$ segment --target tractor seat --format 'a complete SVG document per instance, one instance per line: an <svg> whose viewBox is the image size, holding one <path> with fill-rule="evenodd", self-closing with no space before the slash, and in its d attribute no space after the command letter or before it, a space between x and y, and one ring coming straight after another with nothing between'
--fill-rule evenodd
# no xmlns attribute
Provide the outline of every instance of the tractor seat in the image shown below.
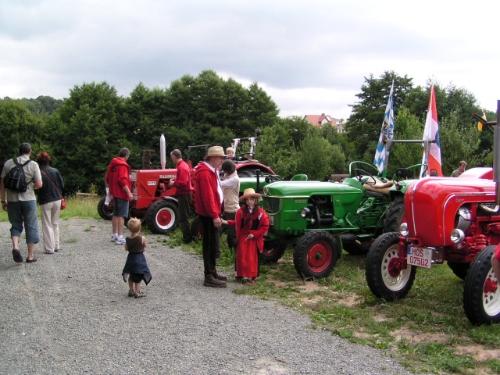
<svg viewBox="0 0 500 375"><path fill-rule="evenodd" d="M382 197L389 194L390 187L392 187L394 183L391 181L385 182L385 183L376 177L374 177L376 184L374 185L366 183L363 185L368 195L376 197ZM374 182L371 178L367 181L370 182Z"/></svg>

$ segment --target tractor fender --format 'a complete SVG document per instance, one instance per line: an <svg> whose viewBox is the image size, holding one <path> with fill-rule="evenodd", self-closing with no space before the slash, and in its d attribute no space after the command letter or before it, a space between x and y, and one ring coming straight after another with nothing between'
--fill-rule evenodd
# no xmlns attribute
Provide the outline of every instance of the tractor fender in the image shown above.
<svg viewBox="0 0 500 375"><path fill-rule="evenodd" d="M162 200L163 200L175 202L176 205L178 205L178 201L177 198L170 196L165 196L160 198L162 198Z"/></svg>

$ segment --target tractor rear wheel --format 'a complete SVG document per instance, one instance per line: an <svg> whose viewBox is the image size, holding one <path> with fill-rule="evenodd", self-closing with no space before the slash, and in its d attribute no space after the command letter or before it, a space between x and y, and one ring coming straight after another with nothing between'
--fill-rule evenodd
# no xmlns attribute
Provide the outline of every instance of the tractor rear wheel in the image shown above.
<svg viewBox="0 0 500 375"><path fill-rule="evenodd" d="M400 228L400 225L403 220L405 212L404 201L404 196L402 195L400 196L396 196L394 200L391 203L386 213L384 224L384 232L399 232Z"/></svg>
<svg viewBox="0 0 500 375"><path fill-rule="evenodd" d="M299 275L306 279L321 278L327 277L332 271L336 264L341 248L338 238L325 231L314 231L308 232L301 238L296 246L293 259L295 268Z"/></svg>
<svg viewBox="0 0 500 375"><path fill-rule="evenodd" d="M411 288L415 278L416 271L416 267L408 265L406 269L401 269L397 266L400 260L399 255L399 233L395 232L389 232L378 237L373 244L368 253L366 264L366 277L369 288L376 297L389 301L405 297Z"/></svg>
<svg viewBox="0 0 500 375"><path fill-rule="evenodd" d="M472 263L465 280L463 296L463 304L465 313L470 322L476 325L498 323L500 322L500 290L497 279L491 265L491 258L497 245L493 245L485 248L477 255Z"/></svg>
<svg viewBox="0 0 500 375"><path fill-rule="evenodd" d="M355 240L357 241L343 243L343 249L351 255L357 256L358 255L366 255L368 252L373 242L372 238L363 241Z"/></svg>
<svg viewBox="0 0 500 375"><path fill-rule="evenodd" d="M259 251L259 263L264 264L276 262L282 257L286 249L286 244L277 241L269 242L264 241L264 250L261 254Z"/></svg>
<svg viewBox="0 0 500 375"><path fill-rule="evenodd" d="M105 220L112 220L113 212L113 201L109 202L109 205L105 205L105 197L104 197L99 200L97 207L98 213L101 218Z"/></svg>
<svg viewBox="0 0 500 375"><path fill-rule="evenodd" d="M178 210L177 206L174 202L165 200L158 200L151 205L148 210L146 214L146 221L149 228L153 233L158 234L165 234L173 231L176 229L178 221Z"/></svg>

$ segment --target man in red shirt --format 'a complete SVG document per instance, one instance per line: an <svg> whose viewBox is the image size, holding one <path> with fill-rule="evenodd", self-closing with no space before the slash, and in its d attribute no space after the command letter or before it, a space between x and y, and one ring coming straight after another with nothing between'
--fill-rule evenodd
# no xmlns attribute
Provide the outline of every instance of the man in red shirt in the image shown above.
<svg viewBox="0 0 500 375"><path fill-rule="evenodd" d="M209 287L218 287L223 288L227 286L227 277L217 273L216 268L216 255L219 248L219 229L222 223L221 216L223 197L218 174L218 170L224 160L225 156L223 148L219 146L215 146L208 149L207 155L204 161L200 162L196 169L195 200L195 204L196 212L199 216L203 227L203 254L205 279L203 285Z"/></svg>
<svg viewBox="0 0 500 375"><path fill-rule="evenodd" d="M129 216L129 201L133 199L133 196L131 191L130 172L130 168L127 162L131 152L126 148L122 148L119 153L119 156L112 159L107 171L105 179L108 186L110 195L113 196L114 203L113 208L112 227L113 231L111 240L117 244L122 245L126 242L123 236L123 231L125 218Z"/></svg>
<svg viewBox="0 0 500 375"><path fill-rule="evenodd" d="M177 172L176 177L172 184L172 186L176 188L176 197L178 201L179 213L179 220L183 236L183 242L187 244L191 242L192 238L191 234L189 221L190 211L191 193L193 189L191 183L190 170L188 165L182 158L181 150L174 149L170 154L172 160L176 165Z"/></svg>

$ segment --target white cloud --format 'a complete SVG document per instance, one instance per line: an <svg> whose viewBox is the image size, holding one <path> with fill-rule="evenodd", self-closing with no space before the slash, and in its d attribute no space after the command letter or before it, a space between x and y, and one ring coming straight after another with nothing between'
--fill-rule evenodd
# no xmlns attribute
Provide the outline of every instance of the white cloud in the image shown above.
<svg viewBox="0 0 500 375"><path fill-rule="evenodd" d="M198 75L202 70L211 69L226 77L231 77L243 83L257 82L270 95L280 108L282 116L327 113L338 118L347 118L366 76L378 77L386 70L413 78L416 85L425 85L430 77L445 85L451 83L471 91L486 109L495 110L500 78L496 72L500 62L500 53L496 47L497 25L490 20L500 9L500 3L484 0L474 1L474 6L461 0L451 4L427 0L409 4L393 0L379 2L338 0L286 1L241 0L179 1L84 0L77 2L57 0L11 2L0 0L0 81L0 97L32 97L48 95L58 98L67 97L71 88L82 83L106 81L117 88L120 95L127 95L140 81L150 87L166 85L185 74Z"/></svg>

